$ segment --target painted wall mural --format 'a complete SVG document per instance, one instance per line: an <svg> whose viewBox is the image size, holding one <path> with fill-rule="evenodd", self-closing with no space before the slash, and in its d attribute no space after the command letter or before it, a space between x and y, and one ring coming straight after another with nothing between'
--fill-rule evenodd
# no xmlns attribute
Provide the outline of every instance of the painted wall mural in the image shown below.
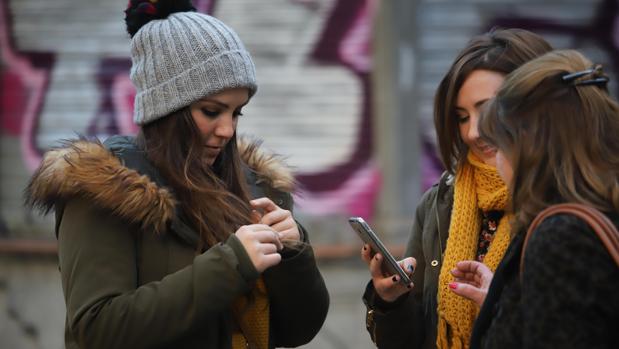
<svg viewBox="0 0 619 349"><path fill-rule="evenodd" d="M375 0L272 0L260 2L249 1L195 0L193 5L201 12L214 14L235 28L254 56L258 70L259 93L246 110L247 117L240 125L240 132L254 133L264 138L267 146L286 157L296 170L300 185L298 208L309 215L333 214L371 216L373 204L380 187L380 173L371 158L373 140L371 127L370 48L371 21L375 5ZM43 3L35 0L0 0L0 37L2 98L0 102L2 137L9 141L18 140L21 164L10 163L16 158L2 159L2 167L24 166L28 175L39 165L43 153L59 139L74 137L78 134L103 139L112 134L135 134L137 129L132 120L134 89L129 79L129 39L121 25L125 0L107 2L83 1L78 4L65 0L50 0ZM17 207L22 203L3 198L2 207ZM71 23L61 17L78 21ZM0 181L5 179L0 169Z"/></svg>

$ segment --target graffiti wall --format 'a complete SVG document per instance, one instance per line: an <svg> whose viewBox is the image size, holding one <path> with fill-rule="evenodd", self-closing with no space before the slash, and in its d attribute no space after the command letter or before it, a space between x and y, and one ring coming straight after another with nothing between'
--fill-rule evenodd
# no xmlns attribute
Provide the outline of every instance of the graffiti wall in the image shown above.
<svg viewBox="0 0 619 349"><path fill-rule="evenodd" d="M259 91L246 110L238 132L255 134L263 138L267 147L285 156L296 171L301 187L298 203L300 210L313 215L336 212L370 216L372 203L379 186L379 172L369 159L372 149L371 114L371 93L369 81L371 20L375 3L370 0L292 0L248 1L198 0L193 3L199 11L214 14L235 28L254 57L258 69ZM132 120L134 90L128 77L130 67L128 35L123 30L123 11L126 1L84 1L77 3L64 0L2 0L0 8L0 41L2 56L2 99L0 103L3 152L0 179L2 183L0 220L7 231L19 230L31 217L21 207L21 193L26 177L38 166L43 152L59 140L79 134L102 139L113 134L135 134L137 129Z"/></svg>

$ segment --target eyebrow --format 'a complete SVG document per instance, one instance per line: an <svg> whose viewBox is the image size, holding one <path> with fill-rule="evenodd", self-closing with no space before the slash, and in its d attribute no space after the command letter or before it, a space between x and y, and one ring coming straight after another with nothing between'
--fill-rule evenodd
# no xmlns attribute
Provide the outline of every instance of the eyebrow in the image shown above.
<svg viewBox="0 0 619 349"><path fill-rule="evenodd" d="M230 106L222 102L211 98L205 97L201 99L200 100L200 101L205 102L209 102L214 103L223 108L228 109L229 107ZM247 101L237 107L238 108L236 109L241 108L248 104L249 100L247 100Z"/></svg>
<svg viewBox="0 0 619 349"><path fill-rule="evenodd" d="M206 97L201 99L200 100L200 101L207 102L209 102L217 104L219 106L227 109L229 106L226 104L217 100Z"/></svg>

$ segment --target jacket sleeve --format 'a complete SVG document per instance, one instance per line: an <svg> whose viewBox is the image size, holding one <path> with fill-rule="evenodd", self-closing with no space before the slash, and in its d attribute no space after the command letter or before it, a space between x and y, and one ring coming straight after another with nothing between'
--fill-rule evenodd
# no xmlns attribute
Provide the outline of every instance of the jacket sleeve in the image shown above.
<svg viewBox="0 0 619 349"><path fill-rule="evenodd" d="M208 317L227 308L235 298L248 289L248 283L255 281L258 275L238 240L233 236L225 242L217 245L195 258L192 264L155 282L137 286L137 268L136 243L131 229L122 221L105 212L93 208L89 201L76 199L69 202L65 208L58 229L60 268L67 309L67 325L82 348L142 348L163 346L182 337Z"/></svg>
<svg viewBox="0 0 619 349"><path fill-rule="evenodd" d="M363 300L367 307L366 318L366 327L373 341L378 348L422 348L425 338L425 326L424 312L422 306L422 299L424 287L425 259L423 248L423 241L424 223L427 212L430 208L435 193L432 189L425 193L416 210L412 231L408 241L404 257L415 257L417 264L412 279L414 285L411 291L403 295L393 303L387 303L379 297L370 281L363 296Z"/></svg>
<svg viewBox="0 0 619 349"><path fill-rule="evenodd" d="M308 235L304 228L299 224L304 243L300 250L289 250L282 253L283 259L278 265L268 269L263 273L269 296L270 304L271 337L275 347L296 347L310 342L318 332L325 321L329 306L329 295L324 281L316 264L312 248L309 242Z"/></svg>

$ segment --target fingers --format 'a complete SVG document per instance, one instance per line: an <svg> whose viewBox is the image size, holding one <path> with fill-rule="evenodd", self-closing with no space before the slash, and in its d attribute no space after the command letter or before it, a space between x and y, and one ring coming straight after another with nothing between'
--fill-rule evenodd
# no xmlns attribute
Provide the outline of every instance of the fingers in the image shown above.
<svg viewBox="0 0 619 349"><path fill-rule="evenodd" d="M480 262L469 260L464 260L466 261L461 261L456 263L456 269L457 269L465 273L476 273L483 274L489 272L491 273L490 269L484 264Z"/></svg>
<svg viewBox="0 0 619 349"><path fill-rule="evenodd" d="M388 276L383 273L382 266L383 258L381 254L380 253L376 253L371 259L369 264L370 274L373 279L382 278L384 278Z"/></svg>
<svg viewBox="0 0 619 349"><path fill-rule="evenodd" d="M486 288L488 287L492 279L493 275L492 271L484 264L476 261L461 261L456 264L456 268L451 271L452 275L461 281L471 284L474 284Z"/></svg>
<svg viewBox="0 0 619 349"><path fill-rule="evenodd" d="M259 224L262 218L262 214L256 210L252 210L251 213L251 217L250 217L253 224Z"/></svg>
<svg viewBox="0 0 619 349"><path fill-rule="evenodd" d="M259 223L267 225L280 234L280 239L285 240L291 240L296 241L300 240L300 233L297 224L289 210L285 210L276 205L268 198L264 197L250 201L250 203L254 209L254 211L261 210L267 213L260 217Z"/></svg>
<svg viewBox="0 0 619 349"><path fill-rule="evenodd" d="M460 296L470 300L474 302L478 305L481 306L484 300L487 293L487 290L482 289L478 287L463 283L453 282L449 284L450 290L456 294Z"/></svg>
<svg viewBox="0 0 619 349"><path fill-rule="evenodd" d="M257 240L261 243L266 244L270 244L275 245L278 251L282 249L283 245L281 241L280 240L279 235L278 233L274 231L269 229L270 230L264 230L254 231L255 236Z"/></svg>
<svg viewBox="0 0 619 349"><path fill-rule="evenodd" d="M272 244L276 246L278 251L284 247L280 240L279 234L272 229L268 226L263 224L253 224L251 225L242 226L236 233L240 238L244 239L246 238L255 240L260 243Z"/></svg>
<svg viewBox="0 0 619 349"><path fill-rule="evenodd" d="M409 276L412 275L415 269L417 264L416 259L412 257L408 257L398 262L400 266Z"/></svg>
<svg viewBox="0 0 619 349"><path fill-rule="evenodd" d="M263 223L268 225L274 230L281 233L282 232L289 230L292 228L296 228L297 225L295 221L290 216L290 220L283 221L276 224L270 224L264 221L263 222Z"/></svg>
<svg viewBox="0 0 619 349"><path fill-rule="evenodd" d="M274 211L278 209L280 209L273 201L266 197L262 197L262 198L255 199L250 201L250 205L255 209L261 209L268 213L269 212Z"/></svg>
<svg viewBox="0 0 619 349"><path fill-rule="evenodd" d="M374 278L372 280L373 284L376 291L380 298L388 302L393 302L402 295L408 292L412 289L413 285L412 283L408 285L403 285L400 281L400 277L397 275L391 275L393 276Z"/></svg>
<svg viewBox="0 0 619 349"><path fill-rule="evenodd" d="M235 234L241 242L257 271L261 273L268 268L277 264L281 261L281 255L277 252L282 249L283 245L280 240L279 234L268 226L263 224L253 224L240 227Z"/></svg>
<svg viewBox="0 0 619 349"><path fill-rule="evenodd" d="M361 257L364 262L369 266L372 258L372 253L371 249L368 244L364 244L361 250Z"/></svg>
<svg viewBox="0 0 619 349"><path fill-rule="evenodd" d="M387 275L382 269L383 257L380 253L373 254L373 252L368 244L364 244L360 252L362 260L368 264L374 287L379 297L388 302L394 301L399 297L412 289L413 284L407 285L403 285L400 281L399 275ZM411 275L416 265L415 258L409 257L399 262L405 271L409 270Z"/></svg>
<svg viewBox="0 0 619 349"><path fill-rule="evenodd" d="M280 253L273 253L271 254L267 254L263 256L262 257L262 261L266 267L261 271L265 271L268 267L274 266L280 263L282 258Z"/></svg>
<svg viewBox="0 0 619 349"><path fill-rule="evenodd" d="M280 222L283 222L289 219L292 221L292 215L290 211L286 210L284 210L278 207L277 209L269 212L262 216L261 221L262 224L266 224L271 226Z"/></svg>

